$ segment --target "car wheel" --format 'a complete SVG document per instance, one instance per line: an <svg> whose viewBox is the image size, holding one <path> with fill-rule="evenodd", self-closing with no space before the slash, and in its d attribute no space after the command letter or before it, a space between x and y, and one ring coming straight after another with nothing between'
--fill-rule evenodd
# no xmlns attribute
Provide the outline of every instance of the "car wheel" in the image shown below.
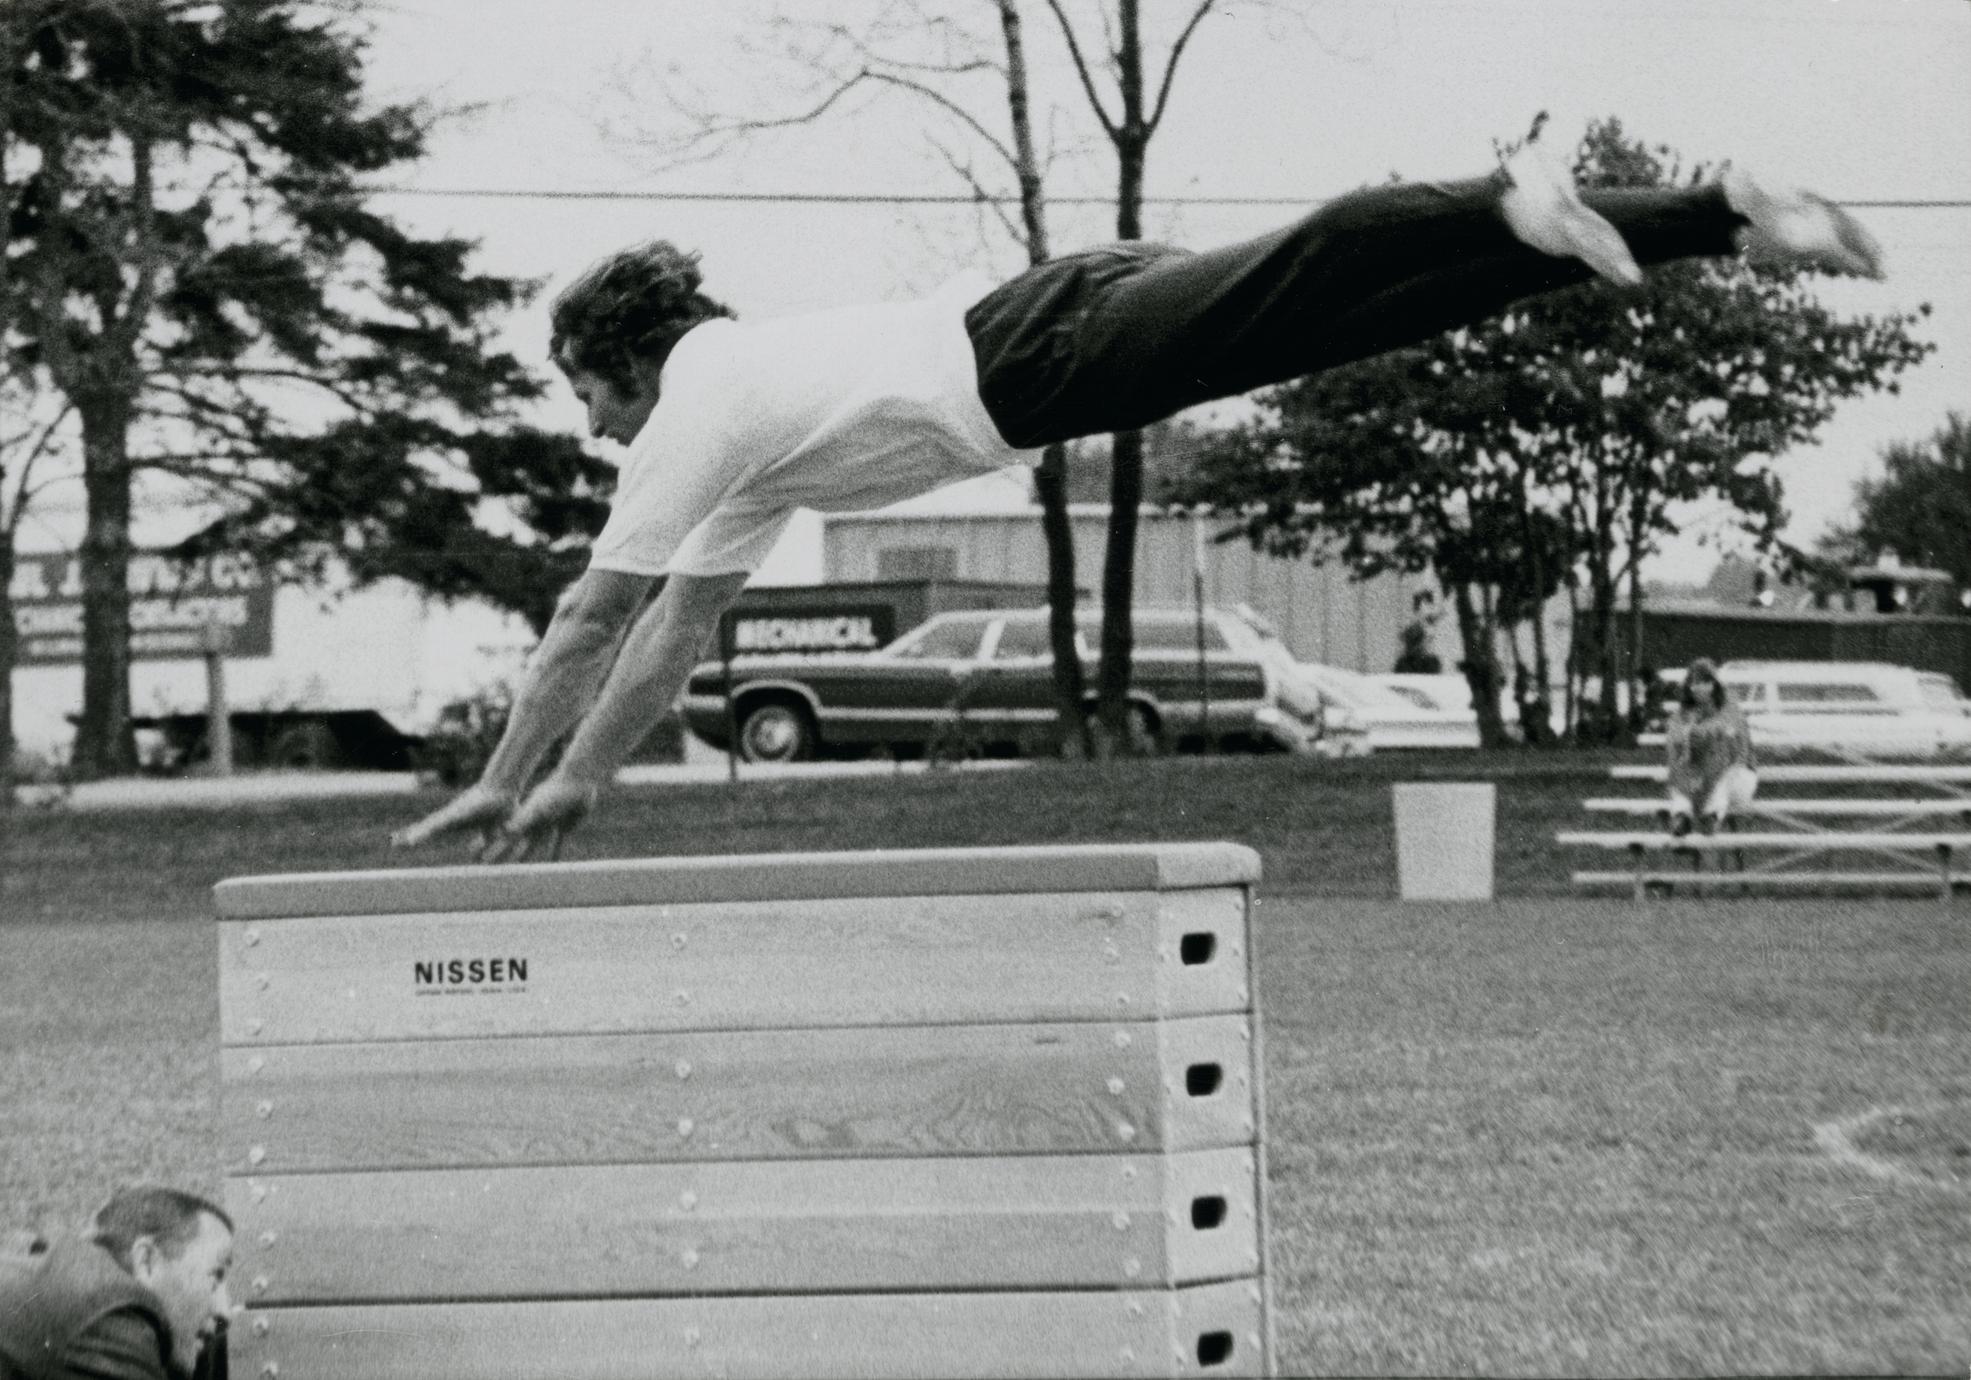
<svg viewBox="0 0 1971 1380"><path fill-rule="evenodd" d="M810 719L802 709L789 703L774 701L757 705L746 711L739 728L740 754L745 761L768 763L803 761L812 757L816 744L816 735Z"/></svg>

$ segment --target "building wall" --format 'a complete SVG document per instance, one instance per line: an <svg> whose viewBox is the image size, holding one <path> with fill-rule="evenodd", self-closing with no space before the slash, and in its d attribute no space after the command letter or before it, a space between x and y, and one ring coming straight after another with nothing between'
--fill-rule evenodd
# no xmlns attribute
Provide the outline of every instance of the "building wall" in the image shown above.
<svg viewBox="0 0 1971 1380"><path fill-rule="evenodd" d="M1642 663L1659 668L1685 667L1693 658L1855 661L1880 661L1950 674L1962 686L1971 686L1971 620L1964 617L1804 610L1657 608L1645 606L1642 622Z"/></svg>
<svg viewBox="0 0 1971 1380"><path fill-rule="evenodd" d="M1430 576L1385 575L1364 581L1352 580L1343 568L1271 556L1255 551L1243 538L1214 541L1228 524L1148 511L1142 516L1137 549L1135 596L1138 605L1189 605L1193 597L1193 559L1198 532L1204 531L1205 601L1225 608L1246 604L1275 624L1295 657L1354 670L1389 671L1400 649L1400 632L1413 616L1413 595L1437 592ZM920 572L964 580L1038 582L1046 580L1045 546L1037 509L998 513L827 515L823 527L823 577L830 582L864 582ZM1077 586L1092 603L1099 588L1108 517L1104 506L1073 507ZM1435 649L1449 669L1463 656L1454 622L1446 608L1436 624Z"/></svg>

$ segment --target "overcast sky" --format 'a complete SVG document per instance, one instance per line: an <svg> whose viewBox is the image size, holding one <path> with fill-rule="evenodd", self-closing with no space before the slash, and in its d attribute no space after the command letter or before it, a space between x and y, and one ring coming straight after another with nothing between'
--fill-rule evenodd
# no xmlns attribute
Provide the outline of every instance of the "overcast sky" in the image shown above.
<svg viewBox="0 0 1971 1380"><path fill-rule="evenodd" d="M1451 176L1484 170L1495 139L1517 137L1537 109L1552 112L1555 135L1573 139L1593 116L1617 115L1634 136L1670 145L1691 162L1733 158L1771 179L1797 181L1844 201L1971 201L1971 2L1932 0L1234 0L1202 25L1184 59L1149 168L1150 235L1196 246L1263 230L1293 214L1289 205L1200 205L1201 200L1291 198L1314 202L1386 175ZM729 111L779 115L801 106L800 73L767 17L851 19L904 6L857 0L769 5L762 0L393 0L376 14L371 70L379 95L480 108L442 131L430 156L381 207L426 233L445 230L481 240L487 268L558 281L616 245L657 234L703 251L709 291L755 318L919 292L966 266L1012 273L1021 254L974 206L435 196L442 191L873 195L964 191L936 144L963 151L963 137L907 99L864 100L809 128L757 137L738 155L684 164L603 134L601 120L675 134L682 127L666 91ZM1900 393L1848 405L1816 447L1784 462L1796 538L1808 539L1847 506L1852 484L1888 440L1928 436L1952 407L1971 411L1971 208L1863 209L1889 255L1887 284L1825 283L1821 297L1842 310L1884 312L1931 302L1937 352ZM1102 196L1113 176L1043 5L1031 3L1026 27L1057 158L1048 185L1053 197ZM1105 209L1057 205L1053 230L1056 251L1111 236ZM1159 64L1192 0L1144 0L1145 35ZM544 363L544 304L516 319L509 344L527 360ZM578 407L561 391L539 420L577 428ZM988 0L924 0L923 7L987 17ZM993 86L968 92L982 118L1004 123Z"/></svg>

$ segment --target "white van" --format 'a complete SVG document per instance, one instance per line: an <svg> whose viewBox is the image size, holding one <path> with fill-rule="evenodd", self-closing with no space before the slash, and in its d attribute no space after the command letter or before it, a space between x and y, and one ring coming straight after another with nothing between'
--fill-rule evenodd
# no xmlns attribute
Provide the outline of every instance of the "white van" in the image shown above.
<svg viewBox="0 0 1971 1380"><path fill-rule="evenodd" d="M1309 662L1297 662L1300 673L1318 689L1329 704L1328 732L1339 755L1354 755L1362 751L1435 748L1476 749L1480 743L1475 713L1470 707L1468 686L1461 705L1453 698L1448 706L1439 683L1454 681L1463 688L1463 676L1371 675Z"/></svg>
<svg viewBox="0 0 1971 1380"><path fill-rule="evenodd" d="M1810 748L1870 757L1971 756L1971 705L1950 676L1886 663L1734 660L1720 666L1719 675L1744 710L1756 747Z"/></svg>

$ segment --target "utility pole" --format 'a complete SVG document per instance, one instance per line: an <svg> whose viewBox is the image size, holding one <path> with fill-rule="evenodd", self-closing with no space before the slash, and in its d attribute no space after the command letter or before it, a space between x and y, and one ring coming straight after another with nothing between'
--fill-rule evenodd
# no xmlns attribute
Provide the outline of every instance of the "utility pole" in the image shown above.
<svg viewBox="0 0 1971 1380"><path fill-rule="evenodd" d="M220 623L210 621L201 628L201 650L205 661L207 685L207 724L208 770L213 775L226 778L234 773L234 761L225 678L225 657L233 642L232 630Z"/></svg>

